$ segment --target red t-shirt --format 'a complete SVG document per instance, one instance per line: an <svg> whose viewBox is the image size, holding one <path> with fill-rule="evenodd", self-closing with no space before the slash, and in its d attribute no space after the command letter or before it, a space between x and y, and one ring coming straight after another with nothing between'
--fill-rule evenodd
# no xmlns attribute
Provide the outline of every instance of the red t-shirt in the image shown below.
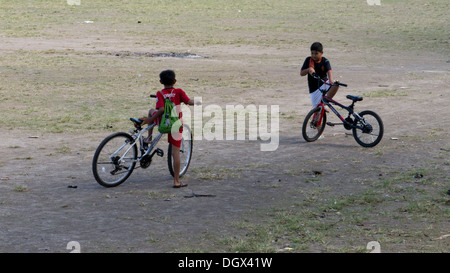
<svg viewBox="0 0 450 273"><path fill-rule="evenodd" d="M182 102L186 104L187 104L190 99L182 89L179 89L171 88L169 89L162 89L161 92L157 92L156 96L157 94L156 104L155 108L158 109L162 107L164 108L164 102L165 98L169 98L175 105L176 106L176 110L179 115L180 120L182 120L181 103Z"/></svg>

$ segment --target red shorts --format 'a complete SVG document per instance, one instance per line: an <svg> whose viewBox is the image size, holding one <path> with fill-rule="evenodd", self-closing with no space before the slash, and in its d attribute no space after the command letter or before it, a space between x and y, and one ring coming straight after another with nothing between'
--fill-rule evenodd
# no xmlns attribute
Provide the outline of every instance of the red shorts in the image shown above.
<svg viewBox="0 0 450 273"><path fill-rule="evenodd" d="M172 135L171 133L168 133L168 142L176 147L180 148L181 146L181 141L183 129L183 127L182 125L179 131L179 134ZM155 120L156 125L159 126L161 118L162 117L160 117ZM149 117L150 115L152 116L156 114L156 111L152 114L149 113Z"/></svg>

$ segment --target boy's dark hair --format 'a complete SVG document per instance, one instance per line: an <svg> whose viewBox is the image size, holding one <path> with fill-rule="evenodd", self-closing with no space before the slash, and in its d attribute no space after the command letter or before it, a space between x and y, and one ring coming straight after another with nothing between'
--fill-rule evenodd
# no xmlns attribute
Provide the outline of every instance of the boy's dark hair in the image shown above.
<svg viewBox="0 0 450 273"><path fill-rule="evenodd" d="M160 80L162 84L166 85L170 85L174 84L176 78L175 77L175 72L172 70L165 70L160 73Z"/></svg>
<svg viewBox="0 0 450 273"><path fill-rule="evenodd" d="M311 46L310 50L313 51L313 50L321 52L323 52L323 45L319 42L314 42Z"/></svg>

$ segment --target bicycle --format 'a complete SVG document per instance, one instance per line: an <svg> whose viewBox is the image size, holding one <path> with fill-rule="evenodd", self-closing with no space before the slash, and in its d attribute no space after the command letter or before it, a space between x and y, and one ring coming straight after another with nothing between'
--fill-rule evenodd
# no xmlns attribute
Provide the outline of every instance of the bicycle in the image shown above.
<svg viewBox="0 0 450 273"><path fill-rule="evenodd" d="M140 167L144 169L149 167L155 154L161 157L164 157L164 150L155 147L164 134L159 132L148 145L144 141L144 133L155 127L156 123L151 124L145 128L141 128L142 120L134 118L130 118L134 125L134 129L129 130L129 133L121 132L114 133L106 137L99 145L94 155L92 163L92 169L94 177L99 184L105 187L114 187L119 185L126 181L132 173L134 169ZM188 125L184 124L180 152L181 161L179 177L181 177L187 172L192 156L193 142L192 133ZM174 177L174 169L172 156L172 144L168 145L168 166L170 174ZM152 98L156 98L156 95L151 95ZM140 166L136 166L138 162Z"/></svg>
<svg viewBox="0 0 450 273"><path fill-rule="evenodd" d="M355 103L364 99L360 96L347 95L346 98L351 100L352 102L349 106L345 106L326 96L326 94L331 87L332 86L342 86L347 87L347 84L336 81L325 90L321 90L322 94L321 102L306 115L302 128L302 132L303 138L308 142L316 141L320 137L324 130L326 125L332 126L339 125L343 125L346 130L351 130L354 138L358 144L364 147L374 147L381 141L384 131L383 123L379 115L373 111L367 110L357 113L354 110ZM341 123L335 123L327 122L327 110L325 110L325 106L332 110L335 115L343 122ZM336 105L349 112L346 119L332 106L332 104ZM321 78L314 74L312 76L320 82L325 83Z"/></svg>

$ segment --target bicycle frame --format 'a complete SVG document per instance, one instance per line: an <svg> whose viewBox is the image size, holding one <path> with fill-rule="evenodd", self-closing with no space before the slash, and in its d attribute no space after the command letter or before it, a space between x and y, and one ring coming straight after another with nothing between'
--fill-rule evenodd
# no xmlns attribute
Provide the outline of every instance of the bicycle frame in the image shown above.
<svg viewBox="0 0 450 273"><path fill-rule="evenodd" d="M361 120L361 116L360 116L355 112L354 111L354 107L355 101L353 101L351 105L347 106L344 105L330 98L325 95L328 91L329 87L327 91L323 91L322 90L323 94L321 102L316 106L321 107L321 109L320 114L317 126L320 127L323 119L323 116L325 112L325 105L329 107L338 118L345 124L351 127L352 128L356 128L363 129L363 127L354 125L355 124L350 123L334 108L332 104L336 105L344 109L349 112L348 116L352 115L359 120ZM316 116L314 116L314 121L316 118ZM331 84L330 87L331 89ZM318 114L313 114L316 115Z"/></svg>
<svg viewBox="0 0 450 273"><path fill-rule="evenodd" d="M154 123L143 129L139 130L140 129L136 129L132 131L130 129L130 133L138 133L131 136L134 138L134 142L130 145L124 154L119 160L119 162L139 162L139 161L150 153L159 141L163 134L159 133L151 143L151 145L144 153L143 144L143 140L142 135L146 132L152 128L156 126L156 124ZM134 145L138 145L136 144L139 143L141 154L142 155L135 160L126 160L124 157ZM112 159L124 146L128 144L129 143L126 143L120 147L111 155Z"/></svg>

